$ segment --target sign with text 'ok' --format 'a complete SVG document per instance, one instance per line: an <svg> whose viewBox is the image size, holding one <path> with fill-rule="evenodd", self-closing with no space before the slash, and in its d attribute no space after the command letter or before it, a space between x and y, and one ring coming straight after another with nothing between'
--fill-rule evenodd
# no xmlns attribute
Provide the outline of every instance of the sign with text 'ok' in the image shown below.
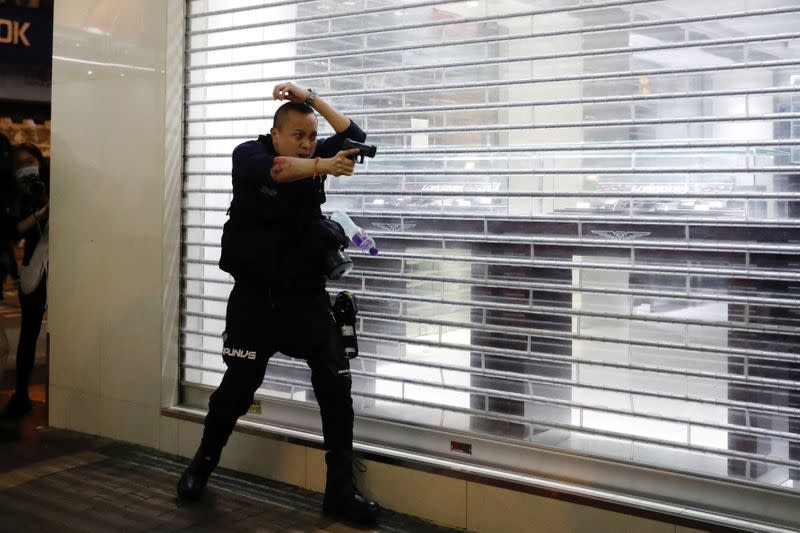
<svg viewBox="0 0 800 533"><path fill-rule="evenodd" d="M52 11L47 10L5 7L0 7L0 62L5 63L50 63L52 54L53 28Z"/></svg>

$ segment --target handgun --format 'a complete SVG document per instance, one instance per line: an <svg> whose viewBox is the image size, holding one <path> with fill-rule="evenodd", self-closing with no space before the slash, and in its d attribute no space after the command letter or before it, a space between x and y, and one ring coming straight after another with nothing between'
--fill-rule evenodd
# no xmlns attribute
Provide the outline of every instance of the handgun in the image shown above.
<svg viewBox="0 0 800 533"><path fill-rule="evenodd" d="M359 153L348 158L359 163L364 163L364 156L372 158L375 157L377 147L373 145L369 145L358 142L348 138L346 138L342 145L342 150L359 149Z"/></svg>

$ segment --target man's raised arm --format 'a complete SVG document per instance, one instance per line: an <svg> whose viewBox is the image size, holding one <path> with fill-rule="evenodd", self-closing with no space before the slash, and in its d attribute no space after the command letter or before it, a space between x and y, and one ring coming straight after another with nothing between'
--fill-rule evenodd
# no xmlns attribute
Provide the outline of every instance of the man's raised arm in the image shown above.
<svg viewBox="0 0 800 533"><path fill-rule="evenodd" d="M288 82L276 85L273 91L273 98L277 100L287 100L298 103L305 103L315 109L329 123L336 133L342 133L347 130L350 125L350 118L340 112L328 104L323 98L308 90L298 87L295 83Z"/></svg>

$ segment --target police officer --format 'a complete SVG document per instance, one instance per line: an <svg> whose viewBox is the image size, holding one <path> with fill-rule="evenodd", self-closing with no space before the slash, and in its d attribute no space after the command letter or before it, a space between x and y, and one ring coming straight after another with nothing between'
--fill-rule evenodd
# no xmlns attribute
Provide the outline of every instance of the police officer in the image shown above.
<svg viewBox="0 0 800 533"><path fill-rule="evenodd" d="M263 380L268 360L276 351L308 361L313 389L320 408L326 452L327 477L323 508L328 514L363 523L376 522L380 506L362 497L353 480L353 413L349 364L325 288L325 280L316 252L316 235L322 216L320 206L325 200L323 182L326 175L349 176L354 173L354 161L350 159L358 150L341 151L345 137L362 142L367 136L356 124L313 92L288 82L274 87L273 99L287 101L276 112L270 134L237 146L232 155L233 199L223 233L220 267L234 276L234 286L228 300L222 353L227 369L218 388L211 396L200 447L178 483L178 495L185 500L199 499L238 418L246 413ZM337 132L327 139L317 139L317 110Z"/></svg>

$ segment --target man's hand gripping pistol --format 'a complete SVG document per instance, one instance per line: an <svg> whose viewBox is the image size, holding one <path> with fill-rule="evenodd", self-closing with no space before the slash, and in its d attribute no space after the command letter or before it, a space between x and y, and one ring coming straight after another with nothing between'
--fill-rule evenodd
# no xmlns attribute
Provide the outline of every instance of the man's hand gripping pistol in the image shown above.
<svg viewBox="0 0 800 533"><path fill-rule="evenodd" d="M359 153L349 157L350 159L359 163L363 163L365 155L367 157L374 158L376 154L377 148L375 145L370 145L361 143L348 138L343 141L342 150L358 149Z"/></svg>

